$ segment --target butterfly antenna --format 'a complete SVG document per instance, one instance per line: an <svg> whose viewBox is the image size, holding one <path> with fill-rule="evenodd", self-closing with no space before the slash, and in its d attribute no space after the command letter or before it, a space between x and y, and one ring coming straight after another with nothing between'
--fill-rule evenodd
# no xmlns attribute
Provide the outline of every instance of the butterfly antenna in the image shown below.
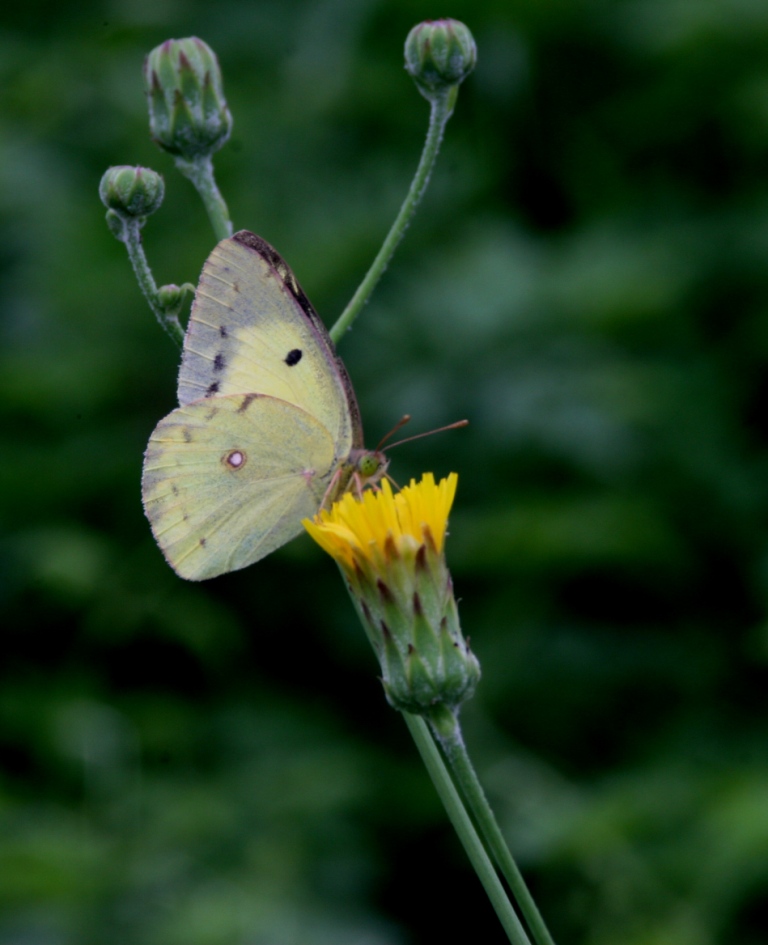
<svg viewBox="0 0 768 945"><path fill-rule="evenodd" d="M405 414L395 425L380 441L376 448L376 452L379 452L386 441L411 420L411 415Z"/></svg>
<svg viewBox="0 0 768 945"><path fill-rule="evenodd" d="M405 443L438 433L467 426L470 422L465 419L450 424L445 426L421 433L398 441L389 445L388 450ZM402 426L406 420L411 418L407 417L396 426L388 436L389 436Z"/></svg>

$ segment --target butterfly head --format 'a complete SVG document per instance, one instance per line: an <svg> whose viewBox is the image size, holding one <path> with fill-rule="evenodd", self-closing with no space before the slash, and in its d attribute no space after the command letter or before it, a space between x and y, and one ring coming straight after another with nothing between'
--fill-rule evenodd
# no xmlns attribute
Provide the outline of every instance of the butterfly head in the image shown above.
<svg viewBox="0 0 768 945"><path fill-rule="evenodd" d="M357 480L358 484L362 488L368 485L375 485L386 473L390 461L381 450L358 450L351 457L354 467L353 478Z"/></svg>

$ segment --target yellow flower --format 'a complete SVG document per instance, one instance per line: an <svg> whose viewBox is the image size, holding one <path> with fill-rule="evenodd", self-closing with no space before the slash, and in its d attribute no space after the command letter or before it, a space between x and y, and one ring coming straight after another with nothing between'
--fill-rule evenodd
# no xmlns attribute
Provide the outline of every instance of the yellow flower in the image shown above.
<svg viewBox="0 0 768 945"><path fill-rule="evenodd" d="M439 703L453 709L472 693L479 677L479 665L461 634L451 578L443 555L448 516L455 496L458 477L454 472L436 484L433 474L429 473L395 493L386 479L378 490L358 495L349 491L329 509L302 523L314 540L337 561L346 579L348 590L381 664L384 689L391 704L400 710L427 714Z"/></svg>

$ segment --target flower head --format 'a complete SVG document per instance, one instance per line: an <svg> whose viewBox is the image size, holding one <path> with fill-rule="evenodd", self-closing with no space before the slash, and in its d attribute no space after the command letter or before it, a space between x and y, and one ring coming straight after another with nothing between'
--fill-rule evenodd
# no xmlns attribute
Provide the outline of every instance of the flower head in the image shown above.
<svg viewBox="0 0 768 945"><path fill-rule="evenodd" d="M471 695L479 677L479 666L461 633L451 579L445 562L444 547L448 517L455 494L458 477L454 473L436 484L433 474L425 474L419 482L413 481L396 494L385 479L380 489L365 491L360 497L349 491L328 510L303 523L308 532L339 564L356 608L379 659L387 698L396 709L425 714L440 703L454 708Z"/></svg>

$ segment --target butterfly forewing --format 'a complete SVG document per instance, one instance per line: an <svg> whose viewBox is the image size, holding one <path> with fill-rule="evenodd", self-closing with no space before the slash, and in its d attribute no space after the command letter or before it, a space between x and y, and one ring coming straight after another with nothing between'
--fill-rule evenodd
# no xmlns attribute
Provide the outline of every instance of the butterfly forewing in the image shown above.
<svg viewBox="0 0 768 945"><path fill-rule="evenodd" d="M347 456L351 449L363 446L358 407L344 366L337 357L328 335L287 265L271 246L253 234L243 231L217 245L204 266L186 334L178 387L179 402L183 405L205 397L256 392L279 398L310 412L328 431L341 453Z"/></svg>

